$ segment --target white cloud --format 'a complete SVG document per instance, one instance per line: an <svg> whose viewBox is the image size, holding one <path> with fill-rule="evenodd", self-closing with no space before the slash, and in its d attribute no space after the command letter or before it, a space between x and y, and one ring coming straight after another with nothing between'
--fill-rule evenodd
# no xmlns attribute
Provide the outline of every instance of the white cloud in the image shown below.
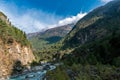
<svg viewBox="0 0 120 80"><path fill-rule="evenodd" d="M101 0L101 1L106 3L114 0Z"/></svg>
<svg viewBox="0 0 120 80"><path fill-rule="evenodd" d="M16 17L13 17L12 15L12 19L11 19L13 24L17 26L19 28L27 33L35 32L43 30L49 28L51 24L57 23L54 21L55 17L49 16L49 14L41 12L38 12L33 10L33 11L28 12L30 11L28 11L24 14L20 16ZM45 16L45 15L48 17L47 19ZM42 16L43 17L45 18L43 20ZM40 16L41 18L39 18ZM58 19L57 17L56 19Z"/></svg>
<svg viewBox="0 0 120 80"><path fill-rule="evenodd" d="M73 23L75 23L86 15L88 13L83 13L81 12L79 13L75 16L68 17L60 20L55 24L49 25L48 29L49 28L51 28L65 25Z"/></svg>
<svg viewBox="0 0 120 80"><path fill-rule="evenodd" d="M59 21L58 23L59 25L63 25L73 23L75 23L86 15L88 13L79 13L75 16L69 17Z"/></svg>
<svg viewBox="0 0 120 80"><path fill-rule="evenodd" d="M18 9L16 5L11 3L10 4L8 3L3 2L5 1L0 1L0 11L1 11L6 14L12 23L14 25L20 29L26 32L27 33L35 32L40 31L44 29L46 29L50 27L51 27L55 26L51 24L55 24L61 19L63 18L60 16L58 16L54 14L49 14L51 13L44 12L40 10L32 9L27 9L23 11L19 11L23 9Z"/></svg>
<svg viewBox="0 0 120 80"><path fill-rule="evenodd" d="M0 11L1 11L6 14L12 23L14 25L20 29L26 32L27 33L35 32L45 30L49 28L51 28L64 25L67 24L69 24L73 22L76 22L84 16L87 14L85 13L79 13L75 16L72 16L64 19L63 17L55 15L56 14L51 14L46 12L40 11L42 10L30 9L18 9L18 7L14 4L11 3L11 4L3 2L0 1ZM20 11L21 10L23 11Z"/></svg>

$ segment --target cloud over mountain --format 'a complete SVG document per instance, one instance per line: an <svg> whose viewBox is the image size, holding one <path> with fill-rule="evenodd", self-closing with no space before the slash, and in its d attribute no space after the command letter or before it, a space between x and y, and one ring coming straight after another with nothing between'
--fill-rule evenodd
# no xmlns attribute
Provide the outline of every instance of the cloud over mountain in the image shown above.
<svg viewBox="0 0 120 80"><path fill-rule="evenodd" d="M40 10L32 9L28 9L23 12L25 13L20 13L20 12L16 5L14 4L10 4L0 3L0 11L4 12L8 17L12 23L14 25L20 29L26 32L27 33L29 33L38 31L51 27L49 26L54 26L52 25L56 23L61 19L63 18L54 14L49 14L51 13L44 12Z"/></svg>
<svg viewBox="0 0 120 80"><path fill-rule="evenodd" d="M114 0L101 0L101 1L106 3Z"/></svg>
<svg viewBox="0 0 120 80"><path fill-rule="evenodd" d="M87 14L88 13L79 13L75 16L68 17L64 19L59 21L58 23L59 25L63 25L73 23L75 23Z"/></svg>
<svg viewBox="0 0 120 80"><path fill-rule="evenodd" d="M18 7L14 4L9 4L4 2L0 2L0 11L4 12L8 17L12 23L14 25L20 29L26 32L27 33L35 32L45 30L49 28L51 28L67 24L74 22L76 22L85 15L87 14L85 13L79 13L75 16L68 17L64 19L65 18L61 16L57 16L57 15L42 11L43 10L32 9L34 8L29 9L25 9L25 10L24 13L20 11L19 11ZM25 8L21 9L22 10L24 10L24 9Z"/></svg>

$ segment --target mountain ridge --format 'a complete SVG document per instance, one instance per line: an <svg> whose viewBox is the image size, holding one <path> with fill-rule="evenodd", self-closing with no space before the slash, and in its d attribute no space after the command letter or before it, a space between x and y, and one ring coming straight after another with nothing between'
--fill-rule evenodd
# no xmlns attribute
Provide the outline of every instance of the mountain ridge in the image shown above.
<svg viewBox="0 0 120 80"><path fill-rule="evenodd" d="M116 10L117 11L112 11L111 7L112 8L113 7L114 8L118 6L120 5L118 2L120 1L116 0L117 1L113 1L109 3L104 6L98 8L94 10L84 17L79 21L78 22L72 30L65 39L64 41L69 44L68 45L70 44L68 43L72 43L68 41L70 41L70 37L72 42L72 37L76 37L73 35L75 35L79 34L78 36L82 34L80 34L79 33L80 31L79 30L83 29L84 31L86 27L87 30L87 26L88 27L92 26L90 27L94 26L92 27L96 26L100 26L99 23L99 21L103 19L104 20L105 19L104 16L109 19L111 19L112 14L113 15L118 15L117 14L119 15L119 10L120 12L119 8L119 6L117 10L117 8L112 10ZM94 25L94 22L96 24L97 22L98 25ZM79 42L76 40L74 41L73 39L74 42ZM107 12L111 12L112 13L107 13ZM92 32L91 35L92 37ZM118 16L114 16L116 17ZM88 34L90 34L89 32ZM114 5L115 4L117 5ZM107 8L108 7L110 8Z"/></svg>
<svg viewBox="0 0 120 80"><path fill-rule="evenodd" d="M73 28L68 35L65 36L61 42L61 49L57 49L62 51L57 52L54 58L57 60L55 61L60 61L64 64L58 67L53 71L49 71L46 76L48 80L55 80L53 79L62 80L60 79L65 80L120 80L120 71L117 70L120 70L120 26L120 0L114 0L116 1L112 1L101 7L97 8L89 13L87 15L77 22L77 23Z"/></svg>
<svg viewBox="0 0 120 80"><path fill-rule="evenodd" d="M39 49L43 48L43 44L44 45L47 45L55 43L59 41L68 33L69 33L69 32L72 28L74 25L74 23L70 24L69 24L62 26L60 26L46 30L47 31L33 33L27 34L28 39L29 39L32 44L34 49ZM40 47L41 45L42 47Z"/></svg>

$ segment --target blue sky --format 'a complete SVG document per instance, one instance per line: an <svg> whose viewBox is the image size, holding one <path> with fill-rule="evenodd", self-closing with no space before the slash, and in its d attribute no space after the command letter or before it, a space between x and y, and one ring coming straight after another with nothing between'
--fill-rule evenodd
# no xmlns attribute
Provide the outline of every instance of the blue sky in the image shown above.
<svg viewBox="0 0 120 80"><path fill-rule="evenodd" d="M102 5L112 0L0 0L0 11L4 12L8 17L12 23L13 24L20 29L26 32L27 33L35 32L44 30L50 28L67 24L74 22L76 22L84 16L89 12L95 8Z"/></svg>

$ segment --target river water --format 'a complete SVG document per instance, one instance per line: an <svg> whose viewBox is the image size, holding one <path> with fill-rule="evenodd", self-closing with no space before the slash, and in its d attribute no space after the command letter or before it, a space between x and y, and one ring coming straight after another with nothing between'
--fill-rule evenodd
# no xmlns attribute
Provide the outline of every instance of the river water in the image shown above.
<svg viewBox="0 0 120 80"><path fill-rule="evenodd" d="M52 70L53 70L57 67L55 65L47 64L48 65L45 64L41 66L34 67L35 70L34 70L30 72L28 72L25 74L20 75L16 77L12 77L9 79L7 80L43 80L44 77L47 71Z"/></svg>

